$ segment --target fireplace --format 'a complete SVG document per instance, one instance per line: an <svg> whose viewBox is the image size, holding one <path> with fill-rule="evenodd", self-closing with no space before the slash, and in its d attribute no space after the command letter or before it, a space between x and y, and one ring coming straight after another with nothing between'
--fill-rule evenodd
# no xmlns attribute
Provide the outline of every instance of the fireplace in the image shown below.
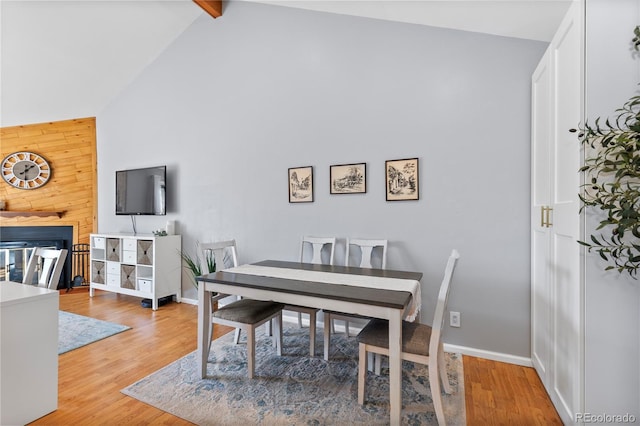
<svg viewBox="0 0 640 426"><path fill-rule="evenodd" d="M72 258L71 250L73 242L73 226L11 226L9 227L0 227L0 280L8 280L21 282L23 273L29 259L32 249L36 247L49 247L59 249L68 249L58 288L64 288L69 286L71 282Z"/></svg>

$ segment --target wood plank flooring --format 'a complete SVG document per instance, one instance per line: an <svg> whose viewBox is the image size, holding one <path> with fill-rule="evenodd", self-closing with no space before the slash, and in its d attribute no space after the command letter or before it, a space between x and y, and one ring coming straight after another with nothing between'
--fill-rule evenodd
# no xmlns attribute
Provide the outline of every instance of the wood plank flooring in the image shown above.
<svg viewBox="0 0 640 426"><path fill-rule="evenodd" d="M85 289L76 288L69 293L60 292L60 310L127 325L132 329L59 356L59 409L31 424L36 425L189 425L190 423L122 394L120 390L196 349L197 307L186 304L170 303L155 311L141 307L139 298L97 291L96 297L90 299ZM533 369L464 356L467 425L547 425L562 424Z"/></svg>

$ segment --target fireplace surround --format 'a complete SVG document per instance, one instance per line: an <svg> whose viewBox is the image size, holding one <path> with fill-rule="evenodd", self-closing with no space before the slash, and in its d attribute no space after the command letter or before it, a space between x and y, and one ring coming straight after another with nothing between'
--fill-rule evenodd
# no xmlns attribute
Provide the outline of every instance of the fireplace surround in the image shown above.
<svg viewBox="0 0 640 426"><path fill-rule="evenodd" d="M58 288L64 288L69 286L71 282L72 260L71 250L73 243L73 226L0 226L0 253L2 253L3 263L0 267L4 270L4 279L22 282L22 267L25 263L24 258L27 254L27 249L38 247L54 247L57 249L67 249L68 253L66 258Z"/></svg>

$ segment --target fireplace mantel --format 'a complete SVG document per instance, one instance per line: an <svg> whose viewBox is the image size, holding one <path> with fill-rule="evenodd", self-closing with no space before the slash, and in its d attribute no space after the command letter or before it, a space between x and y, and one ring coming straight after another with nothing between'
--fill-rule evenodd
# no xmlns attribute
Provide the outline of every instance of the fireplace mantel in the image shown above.
<svg viewBox="0 0 640 426"><path fill-rule="evenodd" d="M49 217L56 216L61 219L66 212L64 211L0 211L0 217Z"/></svg>

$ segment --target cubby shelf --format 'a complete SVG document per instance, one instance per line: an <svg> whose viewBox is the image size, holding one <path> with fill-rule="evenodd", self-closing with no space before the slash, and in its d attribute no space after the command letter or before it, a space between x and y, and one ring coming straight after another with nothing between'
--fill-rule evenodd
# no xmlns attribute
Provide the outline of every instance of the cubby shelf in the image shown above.
<svg viewBox="0 0 640 426"><path fill-rule="evenodd" d="M181 237L176 235L164 236L123 234L90 234L90 296L94 297L94 289L130 295L152 300L152 310L157 310L159 305L158 299L170 296L174 296L177 302L181 302L181 260L180 255Z"/></svg>

